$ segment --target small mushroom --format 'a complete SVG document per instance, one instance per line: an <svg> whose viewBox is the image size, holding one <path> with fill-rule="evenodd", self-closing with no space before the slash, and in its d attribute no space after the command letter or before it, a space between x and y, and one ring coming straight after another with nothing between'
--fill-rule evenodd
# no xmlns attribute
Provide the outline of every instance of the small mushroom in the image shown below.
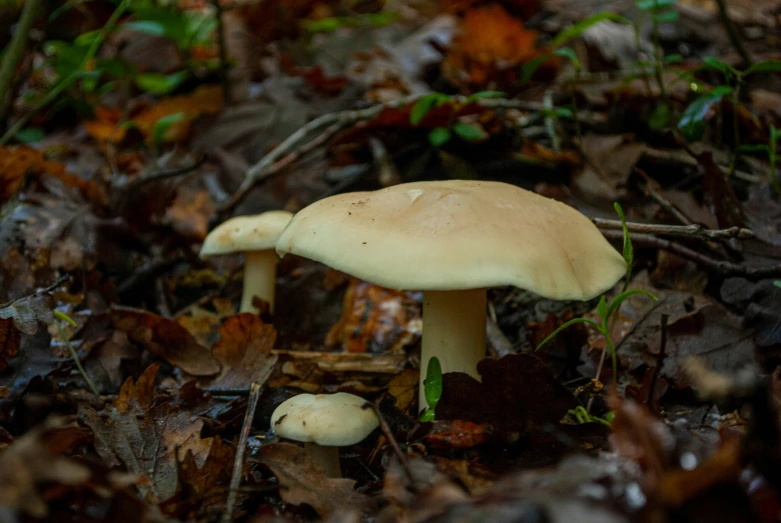
<svg viewBox="0 0 781 523"><path fill-rule="evenodd" d="M285 211L269 211L258 215L234 217L224 222L210 232L204 241L200 253L201 258L218 255L243 252L245 256L243 291L240 311L255 313L261 312L252 303L255 296L268 303L270 312L274 312L276 270L278 257L274 250L275 242L294 214Z"/></svg>
<svg viewBox="0 0 781 523"><path fill-rule="evenodd" d="M368 402L360 397L347 393L340 392L333 394L300 394L285 401L276 408L271 417L271 427L277 436L288 439L305 443L305 452L317 462L325 471L328 477L342 478L338 447L353 445L363 440L380 424L374 411L370 408L362 408Z"/></svg>
<svg viewBox="0 0 781 523"><path fill-rule="evenodd" d="M607 241L591 221L572 207L509 184L483 181L450 180L401 184L376 191L341 194L323 199L299 211L279 238L276 249L281 256L291 253L311 259L375 284L395 289L423 291L423 330L422 334L420 408L426 407L422 381L428 361L436 355L444 372L465 372L479 379L477 364L486 354L486 287L512 285L551 299L589 300L612 287L626 273L623 257Z"/></svg>

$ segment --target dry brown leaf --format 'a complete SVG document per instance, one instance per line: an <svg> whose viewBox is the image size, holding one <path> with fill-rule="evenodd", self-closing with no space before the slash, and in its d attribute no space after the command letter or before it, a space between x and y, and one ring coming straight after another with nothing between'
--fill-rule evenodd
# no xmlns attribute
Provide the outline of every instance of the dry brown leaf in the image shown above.
<svg viewBox="0 0 781 523"><path fill-rule="evenodd" d="M147 409L152 403L154 396L155 377L159 369L159 364L152 364L139 377L137 381L134 381L132 376L129 376L120 389L119 393L113 404L116 409L121 413L127 413L130 409L130 400L133 398L142 409Z"/></svg>
<svg viewBox="0 0 781 523"><path fill-rule="evenodd" d="M210 383L210 387L223 388L248 388L252 382L265 382L265 378L276 361L276 356L271 354L276 338L276 331L272 325L266 324L256 315L248 313L240 313L227 319L220 329L220 339L212 349L212 355L222 366L222 373Z"/></svg>
<svg viewBox="0 0 781 523"><path fill-rule="evenodd" d="M182 185L178 190L174 202L166 211L163 221L168 224L179 234L194 241L203 241L208 231L208 220L214 213L214 207L207 191L197 191Z"/></svg>
<svg viewBox="0 0 781 523"><path fill-rule="evenodd" d="M499 4L491 4L467 11L459 27L459 31L443 62L443 70L446 76L458 83L462 75L466 75L468 82L484 86L490 75L498 69L512 67L529 60L541 53L536 47L537 32L525 29L521 21L513 17Z"/></svg>
<svg viewBox="0 0 781 523"><path fill-rule="evenodd" d="M152 137L156 123L163 117L180 113L183 115L181 119L171 125L164 134L165 141L181 141L189 135L192 121L203 115L217 114L223 106L222 87L208 86L201 86L192 93L163 99L154 106L135 116L133 120L144 135L148 138Z"/></svg>
<svg viewBox="0 0 781 523"><path fill-rule="evenodd" d="M53 482L65 486L71 486L85 483L90 477L90 470L84 465L61 455L68 448L74 437L80 437L84 434L81 430L58 432L63 427L59 421L51 420L45 424L33 429L0 452L0 506L13 511L19 511L38 518L45 517L48 513L48 508L42 492L42 485Z"/></svg>
<svg viewBox="0 0 781 523"><path fill-rule="evenodd" d="M391 380L388 384L388 393L395 398L395 406L406 413L417 397L417 391L419 376L419 371L415 369L405 369Z"/></svg>
<svg viewBox="0 0 781 523"><path fill-rule="evenodd" d="M37 331L39 321L46 324L50 324L54 322L54 317L51 308L53 301L48 293L31 295L14 301L4 307L0 308L0 319L12 319L15 327L21 332L32 337Z"/></svg>
<svg viewBox="0 0 781 523"><path fill-rule="evenodd" d="M95 450L108 465L115 467L124 465L128 471L145 479L138 485L142 495L150 502L158 502L168 499L176 493L178 484L178 469L177 450L182 457L188 450L205 461L212 443L199 437L204 422L185 412L177 412L167 405L157 408L143 410L132 397L127 412L121 412L113 407L107 407L105 420L92 407L81 405L78 412L80 421L90 427L94 435Z"/></svg>
<svg viewBox="0 0 781 523"><path fill-rule="evenodd" d="M306 455L304 449L295 445L286 443L276 443L262 446L256 454L257 459L269 467L279 481L281 498L286 502L296 505L305 504L311 505L320 516L325 518L334 513L351 509L365 514L370 512L375 504L373 499L354 490L355 481L348 479L337 479L327 477L324 471L313 459Z"/></svg>
<svg viewBox="0 0 781 523"><path fill-rule="evenodd" d="M153 354L164 359L188 373L195 376L210 376L216 374L220 371L219 363L215 360L207 349L198 344L190 333L176 321L158 316L146 311L122 307L114 307L111 312L111 319L114 327L126 333L132 341L142 346Z"/></svg>

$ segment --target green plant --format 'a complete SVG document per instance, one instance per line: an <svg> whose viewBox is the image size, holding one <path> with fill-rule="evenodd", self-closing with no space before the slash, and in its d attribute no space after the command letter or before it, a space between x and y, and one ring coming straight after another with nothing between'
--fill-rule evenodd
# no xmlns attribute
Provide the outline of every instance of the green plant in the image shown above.
<svg viewBox="0 0 781 523"><path fill-rule="evenodd" d="M410 123L414 126L418 126L428 114L438 107L449 103L453 106L447 125L433 128L428 135L429 142L435 147L440 147L449 142L454 134L466 142L478 142L486 139L487 135L481 127L466 122L456 121L454 116L462 106L481 99L502 97L504 93L493 91L483 91L471 95L462 100L456 99L448 95L436 92L430 93L418 99L413 106L410 113Z"/></svg>
<svg viewBox="0 0 781 523"><path fill-rule="evenodd" d="M612 339L611 332L619 311L620 306L627 298L637 295L646 295L655 301L659 300L651 293L643 289L626 290L631 277L634 252L626 221L625 216L619 204L615 202L614 207L620 218L623 226L623 255L627 269L626 276L621 293L608 304L604 294L600 299L597 306L598 323L586 318L581 317L570 320L563 324L547 337L537 346L536 351L541 348L565 329L575 324L582 323L590 326L603 335L607 348L610 352L613 371L613 383L617 384L617 359L615 345Z"/></svg>
<svg viewBox="0 0 781 523"><path fill-rule="evenodd" d="M574 418L579 424L594 422L600 423L610 427L615 416L613 411L608 412L603 418L591 414L582 406L577 406L576 408L568 410L568 414Z"/></svg>
<svg viewBox="0 0 781 523"><path fill-rule="evenodd" d="M746 152L763 152L767 154L770 167L770 182L777 194L781 195L781 182L776 171L777 155L777 143L779 138L781 138L781 130L772 125L770 125L769 140L768 144L758 144L741 146L741 151Z"/></svg>
<svg viewBox="0 0 781 523"><path fill-rule="evenodd" d="M429 422L435 420L435 409L441 397L442 391L442 372L440 363L437 357L432 357L429 361L427 366L426 377L424 381L424 393L428 406L425 411L420 415L420 422Z"/></svg>
<svg viewBox="0 0 781 523"><path fill-rule="evenodd" d="M343 28L367 26L382 27L386 26L399 19L399 13L391 10L384 10L376 13L365 14L353 16L330 17L318 20L305 20L301 23L303 27L309 34L333 32Z"/></svg>
<svg viewBox="0 0 781 523"><path fill-rule="evenodd" d="M57 323L58 334L61 336L71 355L78 370L94 395L98 397L99 391L87 374L74 347L73 347L64 331L63 327L61 323ZM75 321L68 315L60 311L54 310L53 314L55 318L74 327L78 327Z"/></svg>

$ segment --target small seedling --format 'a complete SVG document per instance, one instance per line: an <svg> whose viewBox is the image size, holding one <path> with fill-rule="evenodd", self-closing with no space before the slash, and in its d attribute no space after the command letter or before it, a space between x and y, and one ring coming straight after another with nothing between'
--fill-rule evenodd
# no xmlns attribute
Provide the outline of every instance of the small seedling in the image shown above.
<svg viewBox="0 0 781 523"><path fill-rule="evenodd" d="M424 381L424 393L428 406L425 411L420 415L420 422L427 422L434 421L435 417L435 409L442 395L442 372L440 363L437 357L432 357L429 361L427 366L426 377Z"/></svg>
<svg viewBox="0 0 781 523"><path fill-rule="evenodd" d="M592 327L604 336L607 347L610 351L613 370L613 383L617 384L617 359L615 346L611 336L611 332L619 311L620 305L629 297L642 294L648 296L658 302L658 298L648 291L640 289L626 290L631 277L634 252L624 213L617 202L614 206L622 222L623 230L623 255L627 269L622 292L608 304L604 295L600 299L597 308L597 314L600 319L598 323L583 317L575 318L563 324L541 342L536 350L541 348L565 329L572 325L579 323L584 323Z"/></svg>
<svg viewBox="0 0 781 523"><path fill-rule="evenodd" d="M502 97L505 93L494 91L482 91L471 95L462 100L456 99L448 95L436 92L427 94L418 99L413 106L410 113L410 123L416 127L434 109L445 104L450 104L454 107L451 115L456 113L460 107L481 99ZM479 126L459 121L450 121L446 126L436 127L430 131L428 137L430 144L436 147L441 147L450 141L454 134L466 142L477 142L484 141L489 135Z"/></svg>
<svg viewBox="0 0 781 523"><path fill-rule="evenodd" d="M574 418L580 424L595 422L603 424L610 427L615 416L615 412L611 411L607 413L604 418L592 415L582 406L577 406L576 408L568 410L568 414Z"/></svg>

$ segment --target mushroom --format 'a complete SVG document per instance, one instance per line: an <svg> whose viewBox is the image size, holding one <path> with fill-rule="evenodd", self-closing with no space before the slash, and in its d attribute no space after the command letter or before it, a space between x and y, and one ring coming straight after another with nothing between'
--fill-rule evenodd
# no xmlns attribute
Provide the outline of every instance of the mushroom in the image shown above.
<svg viewBox="0 0 781 523"><path fill-rule="evenodd" d="M294 214L284 211L269 211L258 215L235 217L225 221L208 234L203 243L200 253L201 258L217 255L241 252L245 253L244 283L240 312L259 313L257 307L253 306L253 297L257 296L269 304L270 312L274 311L277 255L273 248L279 236Z"/></svg>
<svg viewBox="0 0 781 523"><path fill-rule="evenodd" d="M551 299L588 300L611 288L626 273L624 260L587 217L567 205L509 184L488 181L450 180L401 184L376 191L341 194L321 200L299 211L279 238L276 249L281 256L291 253L315 260L378 285L401 290L423 290L421 368L434 356L439 359L443 372L464 372L478 379L477 364L486 354L486 287L512 285ZM420 408L426 407L422 380L426 372L421 372Z"/></svg>
<svg viewBox="0 0 781 523"><path fill-rule="evenodd" d="M279 405L271 415L271 426L276 436L305 443L305 452L317 462L325 471L328 477L342 478L338 447L353 445L363 440L380 424L374 411L370 408L362 408L368 401L349 393L339 392L334 394L301 394L288 399Z"/></svg>

